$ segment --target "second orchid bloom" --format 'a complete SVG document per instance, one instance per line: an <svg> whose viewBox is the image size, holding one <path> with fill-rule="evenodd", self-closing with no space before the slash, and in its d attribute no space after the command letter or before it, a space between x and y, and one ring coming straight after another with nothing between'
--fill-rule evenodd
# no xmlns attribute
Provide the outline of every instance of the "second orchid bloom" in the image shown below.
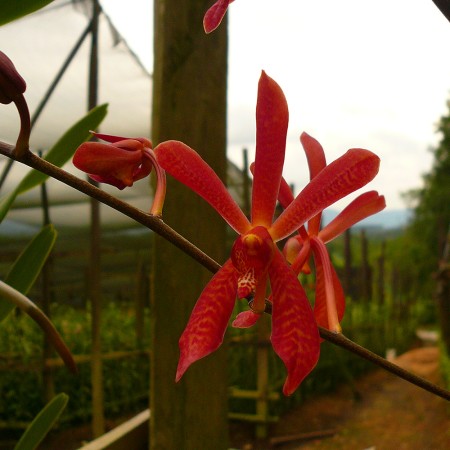
<svg viewBox="0 0 450 450"><path fill-rule="evenodd" d="M216 350L221 344L237 298L251 298L251 315L257 318L265 309L265 303L270 287L272 306L272 346L284 363L288 373L283 389L285 395L292 394L317 363L320 350L320 339L313 311L295 272L277 247L276 242L288 237L302 228L303 224L315 217L324 209L370 182L378 172L379 158L370 151L362 149L352 149L331 164L322 166L299 195L286 205L286 209L277 219L273 220L276 203L280 193L288 123L288 109L285 97L279 85L263 72L259 81L256 114L256 155L254 167L251 220L247 219L216 174L195 151L180 141L169 141L159 144L154 150L158 162L165 171L204 198L227 222L239 235L232 249L231 256L204 289L195 306L187 326L180 339L180 357L176 377L178 381L192 363ZM336 309L336 305L326 304L325 309Z"/></svg>

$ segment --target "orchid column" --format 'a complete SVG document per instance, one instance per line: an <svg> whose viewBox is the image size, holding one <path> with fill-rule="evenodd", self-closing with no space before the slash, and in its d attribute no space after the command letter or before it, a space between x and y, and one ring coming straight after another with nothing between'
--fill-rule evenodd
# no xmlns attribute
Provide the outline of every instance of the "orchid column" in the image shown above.
<svg viewBox="0 0 450 450"><path fill-rule="evenodd" d="M182 383L173 383L179 358L178 341L198 297L211 275L162 238L155 237L155 299L151 309L152 326L151 394L151 448L197 450L215 445L218 450L227 448L227 395L226 354L224 350L200 362ZM152 139L154 146L167 139L178 139L195 148L223 180L226 175L226 80L227 58L227 28L225 23L214 34L206 35L202 26L203 16L212 0L191 0L188 7L180 7L180 0L155 0L154 37L155 60L153 78ZM164 209L164 220L220 263L225 259L225 226L219 215L194 194L170 177Z"/></svg>

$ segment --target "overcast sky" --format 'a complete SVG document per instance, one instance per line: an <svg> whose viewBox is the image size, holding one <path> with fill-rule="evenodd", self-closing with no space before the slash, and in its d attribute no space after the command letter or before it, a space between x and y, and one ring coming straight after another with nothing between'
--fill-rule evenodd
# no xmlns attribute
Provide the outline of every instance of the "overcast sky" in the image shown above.
<svg viewBox="0 0 450 450"><path fill-rule="evenodd" d="M298 138L302 130L307 132L323 143L329 162L353 146L367 148L380 155L382 163L379 175L366 189L375 189L386 196L388 209L405 208L400 193L421 185L421 175L431 167L429 147L436 144L435 123L445 111L450 91L450 25L430 0L236 0L229 8L229 57L228 156L240 165L242 147L249 148L251 160L254 154L255 110L258 78L262 69L278 82L285 93L290 111L290 121L284 177L299 190L307 180L308 173ZM104 8L128 42L150 69L152 63L151 40L152 4L147 0L129 0L125 2L102 0Z"/></svg>

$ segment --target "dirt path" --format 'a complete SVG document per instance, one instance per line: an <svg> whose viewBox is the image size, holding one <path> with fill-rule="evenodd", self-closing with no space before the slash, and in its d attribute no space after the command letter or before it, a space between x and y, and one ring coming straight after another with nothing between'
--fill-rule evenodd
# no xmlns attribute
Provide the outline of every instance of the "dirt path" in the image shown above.
<svg viewBox="0 0 450 450"><path fill-rule="evenodd" d="M344 387L336 393L307 403L285 415L271 430L272 441L245 444L239 447L243 450L266 450L270 448L280 450L450 450L450 403L381 370L377 370L355 383L361 395L361 400L355 401L348 387ZM395 360L397 364L435 383L441 383L438 348L432 347L423 347L406 353ZM298 440L287 443L276 443L275 439L301 433L310 433L318 431L335 431L331 436L305 441Z"/></svg>

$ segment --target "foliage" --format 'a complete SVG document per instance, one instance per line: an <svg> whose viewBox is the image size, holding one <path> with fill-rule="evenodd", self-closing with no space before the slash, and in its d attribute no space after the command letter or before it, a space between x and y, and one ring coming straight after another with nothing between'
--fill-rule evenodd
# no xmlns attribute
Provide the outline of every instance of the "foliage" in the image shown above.
<svg viewBox="0 0 450 450"><path fill-rule="evenodd" d="M430 172L423 176L423 187L405 193L406 198L414 204L414 214L403 241L403 252L402 263L407 263L413 278L417 279L416 293L433 294L434 282L430 275L437 270L439 257L441 258L446 237L450 224L450 210L449 206L450 190L450 100L446 103L449 109L446 115L442 116L437 125L437 131L442 138L436 148L432 149L434 160ZM404 258L407 251L408 258ZM408 264L407 259L411 262Z"/></svg>
<svg viewBox="0 0 450 450"><path fill-rule="evenodd" d="M13 21L33 12L47 5L54 0L16 0L12 1L8 0L0 0L0 25L3 25L9 22Z"/></svg>
<svg viewBox="0 0 450 450"><path fill-rule="evenodd" d="M42 336L37 327L21 314L11 314L0 328L0 352L12 365L10 369L0 373L0 390L3 400L0 405L0 421L12 423L30 421L43 406L43 384L40 359L42 354ZM147 406L149 370L148 355L129 358L104 360L105 386L105 410L107 417L122 415L127 412L135 412ZM54 369L55 391L66 392L70 398L68 406L61 418L62 423L88 422L91 415L91 383L89 363L79 363L79 374L75 376L71 374L63 367ZM110 301L103 311L102 328L102 352L136 350L137 346L135 334L135 313L130 309L120 308ZM69 346L75 355L89 355L91 347L91 319L89 311L77 310L67 306L52 305L52 319L56 327L60 330ZM143 347L148 349L148 332L144 337ZM21 381L17 383L18 373ZM149 330L148 321L145 330Z"/></svg>
<svg viewBox="0 0 450 450"><path fill-rule="evenodd" d="M52 399L39 413L31 423L17 444L14 450L32 450L36 448L46 435L68 403L68 396L65 394L59 394Z"/></svg>
<svg viewBox="0 0 450 450"><path fill-rule="evenodd" d="M26 295L34 283L42 268L53 246L56 239L56 231L52 225L48 225L43 228L39 234L34 237L15 262L8 273L5 280L9 285ZM6 318L9 313L14 308L14 304L3 302L0 303L0 322Z"/></svg>

